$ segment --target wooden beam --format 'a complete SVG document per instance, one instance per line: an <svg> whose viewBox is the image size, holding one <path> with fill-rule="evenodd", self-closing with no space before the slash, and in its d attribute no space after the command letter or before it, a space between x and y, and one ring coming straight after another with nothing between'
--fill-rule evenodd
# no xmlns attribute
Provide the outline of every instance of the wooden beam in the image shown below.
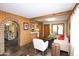
<svg viewBox="0 0 79 59"><path fill-rule="evenodd" d="M79 3L76 3L73 9L73 12L79 4Z"/></svg>
<svg viewBox="0 0 79 59"><path fill-rule="evenodd" d="M76 10L76 8L79 4L79 3L76 3L72 11L74 11L72 13L74 13L75 8Z"/></svg>
<svg viewBox="0 0 79 59"><path fill-rule="evenodd" d="M72 14L74 13L74 11L78 5L79 3L76 3L73 9L72 8L72 12L71 15L70 14L67 20L68 22L68 20L72 20L70 19Z"/></svg>
<svg viewBox="0 0 79 59"><path fill-rule="evenodd" d="M31 18L32 19L43 19L52 17L59 16L67 15L71 15L72 14L72 10L68 10L70 11L67 11L56 13L51 14L42 16Z"/></svg>

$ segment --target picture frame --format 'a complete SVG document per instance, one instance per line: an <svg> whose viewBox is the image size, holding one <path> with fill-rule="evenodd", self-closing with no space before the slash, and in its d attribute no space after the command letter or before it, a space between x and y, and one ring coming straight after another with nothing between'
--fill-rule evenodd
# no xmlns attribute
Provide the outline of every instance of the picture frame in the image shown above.
<svg viewBox="0 0 79 59"><path fill-rule="evenodd" d="M35 24L31 24L31 29L34 30L35 28Z"/></svg>
<svg viewBox="0 0 79 59"><path fill-rule="evenodd" d="M29 24L27 23L23 23L23 28L24 30L28 30L29 28Z"/></svg>

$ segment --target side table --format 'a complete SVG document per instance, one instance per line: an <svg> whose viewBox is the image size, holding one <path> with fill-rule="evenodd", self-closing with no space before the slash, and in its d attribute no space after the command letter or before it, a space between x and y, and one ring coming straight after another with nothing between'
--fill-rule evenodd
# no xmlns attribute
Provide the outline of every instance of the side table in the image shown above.
<svg viewBox="0 0 79 59"><path fill-rule="evenodd" d="M60 56L60 45L57 43L53 43L52 46L51 51L51 55L54 56Z"/></svg>

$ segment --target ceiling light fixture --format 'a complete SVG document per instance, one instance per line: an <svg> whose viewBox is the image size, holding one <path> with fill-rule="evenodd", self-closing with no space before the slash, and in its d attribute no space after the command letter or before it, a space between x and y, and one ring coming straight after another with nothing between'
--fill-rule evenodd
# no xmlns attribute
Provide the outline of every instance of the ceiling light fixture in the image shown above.
<svg viewBox="0 0 79 59"><path fill-rule="evenodd" d="M11 25L9 24L11 23L6 23L7 26Z"/></svg>
<svg viewBox="0 0 79 59"><path fill-rule="evenodd" d="M57 19L55 18L50 18L46 19L46 21L55 21Z"/></svg>

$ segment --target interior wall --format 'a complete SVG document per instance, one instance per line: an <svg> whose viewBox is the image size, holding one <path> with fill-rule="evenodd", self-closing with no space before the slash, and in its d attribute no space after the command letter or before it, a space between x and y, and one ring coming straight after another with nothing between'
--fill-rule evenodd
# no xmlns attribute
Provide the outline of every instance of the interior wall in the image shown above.
<svg viewBox="0 0 79 59"><path fill-rule="evenodd" d="M8 30L12 32L16 32L16 29L18 29L17 25L18 26L16 23L13 23L8 26Z"/></svg>
<svg viewBox="0 0 79 59"><path fill-rule="evenodd" d="M67 35L70 36L70 32L71 24L70 26L71 22L71 20L70 17L67 21Z"/></svg>
<svg viewBox="0 0 79 59"><path fill-rule="evenodd" d="M71 34L70 38L71 36L71 40L70 43L71 41L71 46L70 55L73 56L74 55L75 56L79 56L79 51L78 53L79 49L79 46L78 48L79 44L79 4L76 9L75 8L74 12L71 17L71 33L69 34Z"/></svg>
<svg viewBox="0 0 79 59"><path fill-rule="evenodd" d="M39 38L43 38L43 23L41 22L39 22Z"/></svg>
<svg viewBox="0 0 79 59"><path fill-rule="evenodd" d="M43 35L43 23L38 21L32 20L31 21L31 26L33 24L37 25L36 24L38 25L37 28L34 29L34 31L31 30L32 33L34 33L38 32L39 33L39 37L37 38L42 38L43 37L42 33Z"/></svg>
<svg viewBox="0 0 79 59"><path fill-rule="evenodd" d="M32 40L30 36L30 27L28 30L24 30L23 27L23 23L26 23L30 25L30 20L26 18L19 16L9 13L1 11L0 12L0 23L4 20L8 19L9 18L13 18L11 19L17 20L17 24L19 21L20 25L19 23L20 29L20 35L19 33L20 36L19 45L22 46L31 42ZM1 34L0 33L0 35L1 35Z"/></svg>

